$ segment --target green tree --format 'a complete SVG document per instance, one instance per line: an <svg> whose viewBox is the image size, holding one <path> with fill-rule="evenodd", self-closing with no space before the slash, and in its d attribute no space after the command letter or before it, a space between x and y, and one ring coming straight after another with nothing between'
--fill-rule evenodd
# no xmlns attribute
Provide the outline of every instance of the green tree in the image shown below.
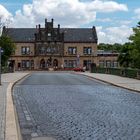
<svg viewBox="0 0 140 140"><path fill-rule="evenodd" d="M132 47L131 43L125 43L122 47L120 51L120 56L119 54L118 60L121 66L126 67L132 67L133 63L133 59L132 54L133 47Z"/></svg>
<svg viewBox="0 0 140 140"><path fill-rule="evenodd" d="M132 43L133 50L132 51L132 55L134 64L134 68L135 67L140 69L140 23L139 21L137 26L133 28L133 33L134 31L133 35L130 36L129 39Z"/></svg>
<svg viewBox="0 0 140 140"><path fill-rule="evenodd" d="M120 51L122 47L122 45L118 43L113 44L109 44L101 43L98 45L98 49L100 50L111 51L120 52Z"/></svg>
<svg viewBox="0 0 140 140"><path fill-rule="evenodd" d="M2 66L6 66L9 58L14 52L15 50L15 45L11 39L12 38L10 38L7 36L1 36L0 39L0 45L1 47L4 51L2 55Z"/></svg>
<svg viewBox="0 0 140 140"><path fill-rule="evenodd" d="M120 52L120 56L119 54L118 61L119 61L121 66L128 67L136 68L140 69L140 21L137 26L133 28L133 33L129 38L129 40L132 42L126 43L122 46L122 48Z"/></svg>

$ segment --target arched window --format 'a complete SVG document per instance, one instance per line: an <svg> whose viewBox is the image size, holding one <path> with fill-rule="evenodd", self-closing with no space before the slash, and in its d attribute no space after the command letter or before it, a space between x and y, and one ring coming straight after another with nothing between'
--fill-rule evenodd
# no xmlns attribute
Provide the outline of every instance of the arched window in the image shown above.
<svg viewBox="0 0 140 140"><path fill-rule="evenodd" d="M40 64L40 68L43 69L45 68L45 60L43 59L41 59Z"/></svg>

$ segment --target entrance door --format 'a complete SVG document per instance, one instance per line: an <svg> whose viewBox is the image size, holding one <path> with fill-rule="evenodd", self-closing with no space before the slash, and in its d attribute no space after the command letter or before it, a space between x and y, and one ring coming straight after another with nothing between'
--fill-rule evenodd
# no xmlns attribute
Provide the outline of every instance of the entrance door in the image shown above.
<svg viewBox="0 0 140 140"><path fill-rule="evenodd" d="M40 67L41 69L45 69L45 60L43 59L41 59L40 63Z"/></svg>
<svg viewBox="0 0 140 140"><path fill-rule="evenodd" d="M9 62L8 69L9 67L9 72L14 72L15 62L15 60L10 60Z"/></svg>
<svg viewBox="0 0 140 140"><path fill-rule="evenodd" d="M92 60L84 60L83 62L83 66L87 68L85 69L88 70L90 69L91 61Z"/></svg>
<svg viewBox="0 0 140 140"><path fill-rule="evenodd" d="M58 67L58 60L56 59L54 59L53 63L53 67L56 67L54 68Z"/></svg>

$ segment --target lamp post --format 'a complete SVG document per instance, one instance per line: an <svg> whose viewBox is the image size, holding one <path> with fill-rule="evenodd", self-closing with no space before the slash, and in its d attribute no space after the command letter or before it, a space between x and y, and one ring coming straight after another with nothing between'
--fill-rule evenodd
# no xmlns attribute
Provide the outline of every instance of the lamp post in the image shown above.
<svg viewBox="0 0 140 140"><path fill-rule="evenodd" d="M3 52L3 50L0 46L0 86L1 84L1 71L2 73L1 68L1 55Z"/></svg>
<svg viewBox="0 0 140 140"><path fill-rule="evenodd" d="M1 46L0 48L0 86L1 84Z"/></svg>
<svg viewBox="0 0 140 140"><path fill-rule="evenodd" d="M32 52L30 52L30 57L29 55L30 59L30 70L32 70Z"/></svg>

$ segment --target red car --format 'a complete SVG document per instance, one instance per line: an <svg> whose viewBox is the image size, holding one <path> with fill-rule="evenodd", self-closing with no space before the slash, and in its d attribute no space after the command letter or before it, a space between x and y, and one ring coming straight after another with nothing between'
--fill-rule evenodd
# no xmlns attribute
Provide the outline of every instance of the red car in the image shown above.
<svg viewBox="0 0 140 140"><path fill-rule="evenodd" d="M85 70L84 69L80 67L73 68L73 70L77 72L79 71L80 72L85 72Z"/></svg>

